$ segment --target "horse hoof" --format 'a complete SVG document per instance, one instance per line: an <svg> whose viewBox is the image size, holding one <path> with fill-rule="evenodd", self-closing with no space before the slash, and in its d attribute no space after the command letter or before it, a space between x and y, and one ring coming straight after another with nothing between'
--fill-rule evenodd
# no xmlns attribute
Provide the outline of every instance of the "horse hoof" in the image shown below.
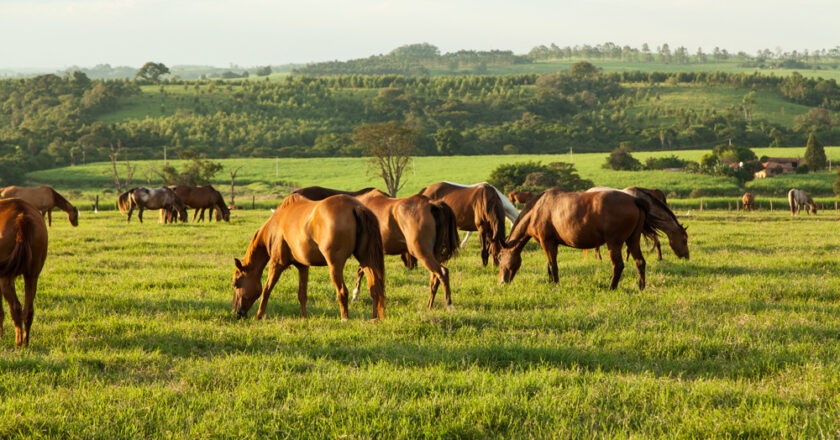
<svg viewBox="0 0 840 440"><path fill-rule="evenodd" d="M447 305L447 308L446 306L448 312L450 312L454 311L454 306L450 304L451 305Z"/></svg>

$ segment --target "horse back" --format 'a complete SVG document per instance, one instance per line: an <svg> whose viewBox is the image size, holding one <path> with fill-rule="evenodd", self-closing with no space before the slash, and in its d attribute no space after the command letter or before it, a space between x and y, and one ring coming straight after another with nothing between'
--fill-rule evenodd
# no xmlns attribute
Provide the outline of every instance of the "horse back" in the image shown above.
<svg viewBox="0 0 840 440"><path fill-rule="evenodd" d="M4 277L21 275L28 276L36 276L40 273L47 255L48 234L45 222L37 208L31 204L21 199L0 200L0 245L0 255L4 256L4 260L0 260L0 276Z"/></svg>
<svg viewBox="0 0 840 440"><path fill-rule="evenodd" d="M566 193L552 190L546 197L541 197L537 203L543 206L534 206L535 214L533 222L538 222L534 230L548 236L555 235L564 245L585 249L611 243L622 243L642 226L643 208L638 205L636 198L621 191L605 191L574 193Z"/></svg>
<svg viewBox="0 0 840 440"><path fill-rule="evenodd" d="M48 186L31 187L17 186L10 186L3 189L0 195L4 198L16 198L24 200L32 205L40 211L55 208L54 195L54 190Z"/></svg>

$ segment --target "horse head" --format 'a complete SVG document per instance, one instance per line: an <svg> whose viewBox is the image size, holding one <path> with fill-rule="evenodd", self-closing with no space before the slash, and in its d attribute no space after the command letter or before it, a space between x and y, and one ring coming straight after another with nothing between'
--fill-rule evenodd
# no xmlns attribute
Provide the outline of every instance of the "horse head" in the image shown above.
<svg viewBox="0 0 840 440"><path fill-rule="evenodd" d="M74 207L73 207L68 214L69 222L70 220L71 225L75 227L78 226L78 222L79 212L78 208Z"/></svg>
<svg viewBox="0 0 840 440"><path fill-rule="evenodd" d="M246 317L249 310L261 293L261 273L257 273L257 271L251 270L241 262L238 258L234 258L235 266L233 286L234 290L232 305L232 311L236 313L239 318Z"/></svg>
<svg viewBox="0 0 840 440"><path fill-rule="evenodd" d="M520 268L522 262L521 253L514 248L510 247L505 247L500 250L498 254L499 275L498 280L498 284L504 284L512 281Z"/></svg>
<svg viewBox="0 0 840 440"><path fill-rule="evenodd" d="M688 240L687 227L685 227L681 224L678 224L679 230L677 234L672 234L669 238L669 244L672 249L679 258L689 259L690 256L688 244Z"/></svg>

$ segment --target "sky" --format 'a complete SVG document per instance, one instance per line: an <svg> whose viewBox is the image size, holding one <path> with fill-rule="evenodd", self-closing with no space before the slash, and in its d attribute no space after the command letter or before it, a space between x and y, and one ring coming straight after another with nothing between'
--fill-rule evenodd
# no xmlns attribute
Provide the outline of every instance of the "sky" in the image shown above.
<svg viewBox="0 0 840 440"><path fill-rule="evenodd" d="M646 42L652 50L666 42L673 49L683 45L693 54L699 47L709 54L716 46L734 53L740 51L753 54L762 49L789 51L828 49L840 46L840 32L837 28L840 0L407 0L16 0L0 0L0 68L45 68L92 67L99 64L138 67L151 60L168 65L251 66L292 64L360 58L386 53L405 44L426 43L437 46L442 53L464 50L509 50L521 55L540 45L571 46L609 42L639 48Z"/></svg>

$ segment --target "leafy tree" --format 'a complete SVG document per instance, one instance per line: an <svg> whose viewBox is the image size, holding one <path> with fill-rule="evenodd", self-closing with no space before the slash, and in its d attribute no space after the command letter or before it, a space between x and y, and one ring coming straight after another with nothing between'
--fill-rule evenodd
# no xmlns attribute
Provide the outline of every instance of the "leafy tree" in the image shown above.
<svg viewBox="0 0 840 440"><path fill-rule="evenodd" d="M688 165L688 161L679 158L675 155L672 155L664 157L651 157L645 160L644 170L660 170L672 168L684 168Z"/></svg>
<svg viewBox="0 0 840 440"><path fill-rule="evenodd" d="M461 149L463 138L460 132L456 129L450 126L438 129L433 136L438 152L444 155L450 155L457 154Z"/></svg>
<svg viewBox="0 0 840 440"><path fill-rule="evenodd" d="M488 182L497 187L506 191L517 189L536 191L541 191L550 187L558 187L570 191L581 191L595 186L592 181L580 177L573 164L561 162L554 162L544 165L538 162L529 161L521 163L500 165L491 172Z"/></svg>
<svg viewBox="0 0 840 440"><path fill-rule="evenodd" d="M613 150L607 158L603 168L617 170L634 171L642 168L640 161L631 155L629 145L628 143L622 142L618 147Z"/></svg>
<svg viewBox="0 0 840 440"><path fill-rule="evenodd" d="M218 162L214 162L201 157L196 156L188 152L178 154L180 158L189 160L180 171L174 167L168 164L163 166L162 171L155 171L155 174L162 178L165 184L170 185L176 185L181 184L195 186L205 185L209 184L213 177L224 168L222 164Z"/></svg>
<svg viewBox="0 0 840 440"><path fill-rule="evenodd" d="M159 82L160 76L170 73L170 69L162 63L156 63L151 61L144 64L138 71L136 75L137 78L155 83Z"/></svg>
<svg viewBox="0 0 840 440"><path fill-rule="evenodd" d="M827 163L827 157L823 146L817 139L814 133L811 133L808 138L804 155L805 160L810 170L817 171L825 168Z"/></svg>
<svg viewBox="0 0 840 440"><path fill-rule="evenodd" d="M256 69L255 74L258 76L266 76L271 75L272 71L271 67L269 66L263 66L265 67L260 67Z"/></svg>
<svg viewBox="0 0 840 440"><path fill-rule="evenodd" d="M384 181L389 194L394 197L405 182L402 180L403 174L417 148L419 134L417 130L395 121L358 125L353 132L353 139L355 143L363 147L365 151L365 155L370 157L371 173L380 176Z"/></svg>

